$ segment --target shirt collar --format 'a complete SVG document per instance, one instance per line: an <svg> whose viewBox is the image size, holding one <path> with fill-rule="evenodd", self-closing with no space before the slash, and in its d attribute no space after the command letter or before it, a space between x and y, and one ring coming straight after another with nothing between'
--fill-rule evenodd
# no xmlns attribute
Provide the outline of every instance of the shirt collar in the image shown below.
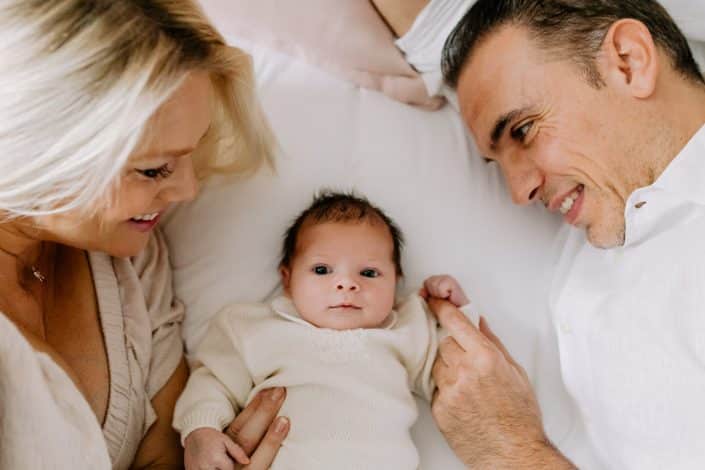
<svg viewBox="0 0 705 470"><path fill-rule="evenodd" d="M319 328L300 316L292 300L286 296L280 296L271 301L271 307L274 312L281 317L294 322L314 328ZM391 329L397 324L397 314L395 310L393 310L382 325L376 329Z"/></svg>
<svg viewBox="0 0 705 470"><path fill-rule="evenodd" d="M690 140L654 183L651 187L663 190L685 200L705 206L705 124Z"/></svg>

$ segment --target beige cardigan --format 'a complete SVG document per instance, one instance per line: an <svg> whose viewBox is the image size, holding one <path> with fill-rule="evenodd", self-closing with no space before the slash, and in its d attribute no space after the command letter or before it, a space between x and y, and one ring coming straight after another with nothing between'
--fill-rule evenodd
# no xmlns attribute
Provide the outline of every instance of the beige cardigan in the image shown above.
<svg viewBox="0 0 705 470"><path fill-rule="evenodd" d="M130 467L142 439L157 418L150 401L169 379L182 357L180 326L184 312L181 303L174 302L167 248L162 235L155 231L143 253L133 259L116 259L100 253L90 253L90 260L107 352L110 374L109 404L102 430L91 408L65 372L45 354L36 352L7 318L0 312L0 469L126 469Z"/></svg>

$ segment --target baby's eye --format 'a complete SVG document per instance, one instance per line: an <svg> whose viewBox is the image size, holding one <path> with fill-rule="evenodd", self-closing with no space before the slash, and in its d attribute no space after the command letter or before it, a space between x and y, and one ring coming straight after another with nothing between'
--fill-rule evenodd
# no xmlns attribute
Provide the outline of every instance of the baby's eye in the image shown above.
<svg viewBox="0 0 705 470"><path fill-rule="evenodd" d="M363 277L374 278L378 277L379 276L379 272L377 270L373 269L365 269L360 272L360 273Z"/></svg>
<svg viewBox="0 0 705 470"><path fill-rule="evenodd" d="M313 272L317 275L325 275L331 273L330 268L324 265L318 265L313 268Z"/></svg>

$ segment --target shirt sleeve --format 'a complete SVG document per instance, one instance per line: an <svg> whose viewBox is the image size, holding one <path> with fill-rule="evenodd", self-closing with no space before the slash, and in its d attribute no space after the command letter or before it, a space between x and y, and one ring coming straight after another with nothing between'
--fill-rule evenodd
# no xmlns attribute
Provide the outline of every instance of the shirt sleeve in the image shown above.
<svg viewBox="0 0 705 470"><path fill-rule="evenodd" d="M441 68L441 60L443 47L447 38L463 16L476 0L431 0L417 17L414 23L408 32L397 40L396 44L404 53L408 62L420 73L428 91L429 96L444 95L455 105L455 97L453 92L444 86Z"/></svg>
<svg viewBox="0 0 705 470"><path fill-rule="evenodd" d="M131 260L140 282L150 322L151 336L151 352L149 360L149 369L146 380L146 393L150 400L157 394L173 374L183 356L183 343L181 335L181 326L184 316L184 306L174 295L172 281L172 274L167 245L162 233L156 230L150 238L147 246L143 252Z"/></svg>
<svg viewBox="0 0 705 470"><path fill-rule="evenodd" d="M399 320L402 324L400 327L404 342L408 349L404 348L402 354L409 378L409 384L411 391L429 401L432 397L435 386L431 373L438 349L437 320L428 310L426 302L418 296L414 294L400 304L397 310Z"/></svg>
<svg viewBox="0 0 705 470"><path fill-rule="evenodd" d="M421 353L416 360L409 365L409 373L412 380L412 392L430 401L436 387L431 374L434 363L438 353L439 342L447 336L447 331L439 326L435 316L431 313L425 300L418 298L418 307L410 306L408 301L401 309L418 308L422 313L415 322L420 326L413 328L419 332L414 335L420 347L416 349ZM470 310L470 303L458 309L477 327L479 318L477 314ZM409 311L403 313L409 316Z"/></svg>
<svg viewBox="0 0 705 470"><path fill-rule="evenodd" d="M250 372L246 365L239 337L233 333L232 325L237 322L237 311L231 308L226 308L212 321L206 334L194 353L192 363L192 373L183 392L176 405L173 424L181 434L182 444L187 435L197 428L208 427L221 431L233 420L239 410L243 408L253 387L253 383Z"/></svg>

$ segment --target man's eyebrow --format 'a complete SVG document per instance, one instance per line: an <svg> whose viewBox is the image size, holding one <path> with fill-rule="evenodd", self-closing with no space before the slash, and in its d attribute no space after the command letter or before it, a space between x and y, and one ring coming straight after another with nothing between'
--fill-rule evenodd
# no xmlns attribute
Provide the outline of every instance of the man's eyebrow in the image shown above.
<svg viewBox="0 0 705 470"><path fill-rule="evenodd" d="M510 123L518 116L525 112L529 107L523 107L525 108L515 109L504 114L499 117L496 121L490 136L490 148L494 150L497 146L502 137L505 130L509 123Z"/></svg>

